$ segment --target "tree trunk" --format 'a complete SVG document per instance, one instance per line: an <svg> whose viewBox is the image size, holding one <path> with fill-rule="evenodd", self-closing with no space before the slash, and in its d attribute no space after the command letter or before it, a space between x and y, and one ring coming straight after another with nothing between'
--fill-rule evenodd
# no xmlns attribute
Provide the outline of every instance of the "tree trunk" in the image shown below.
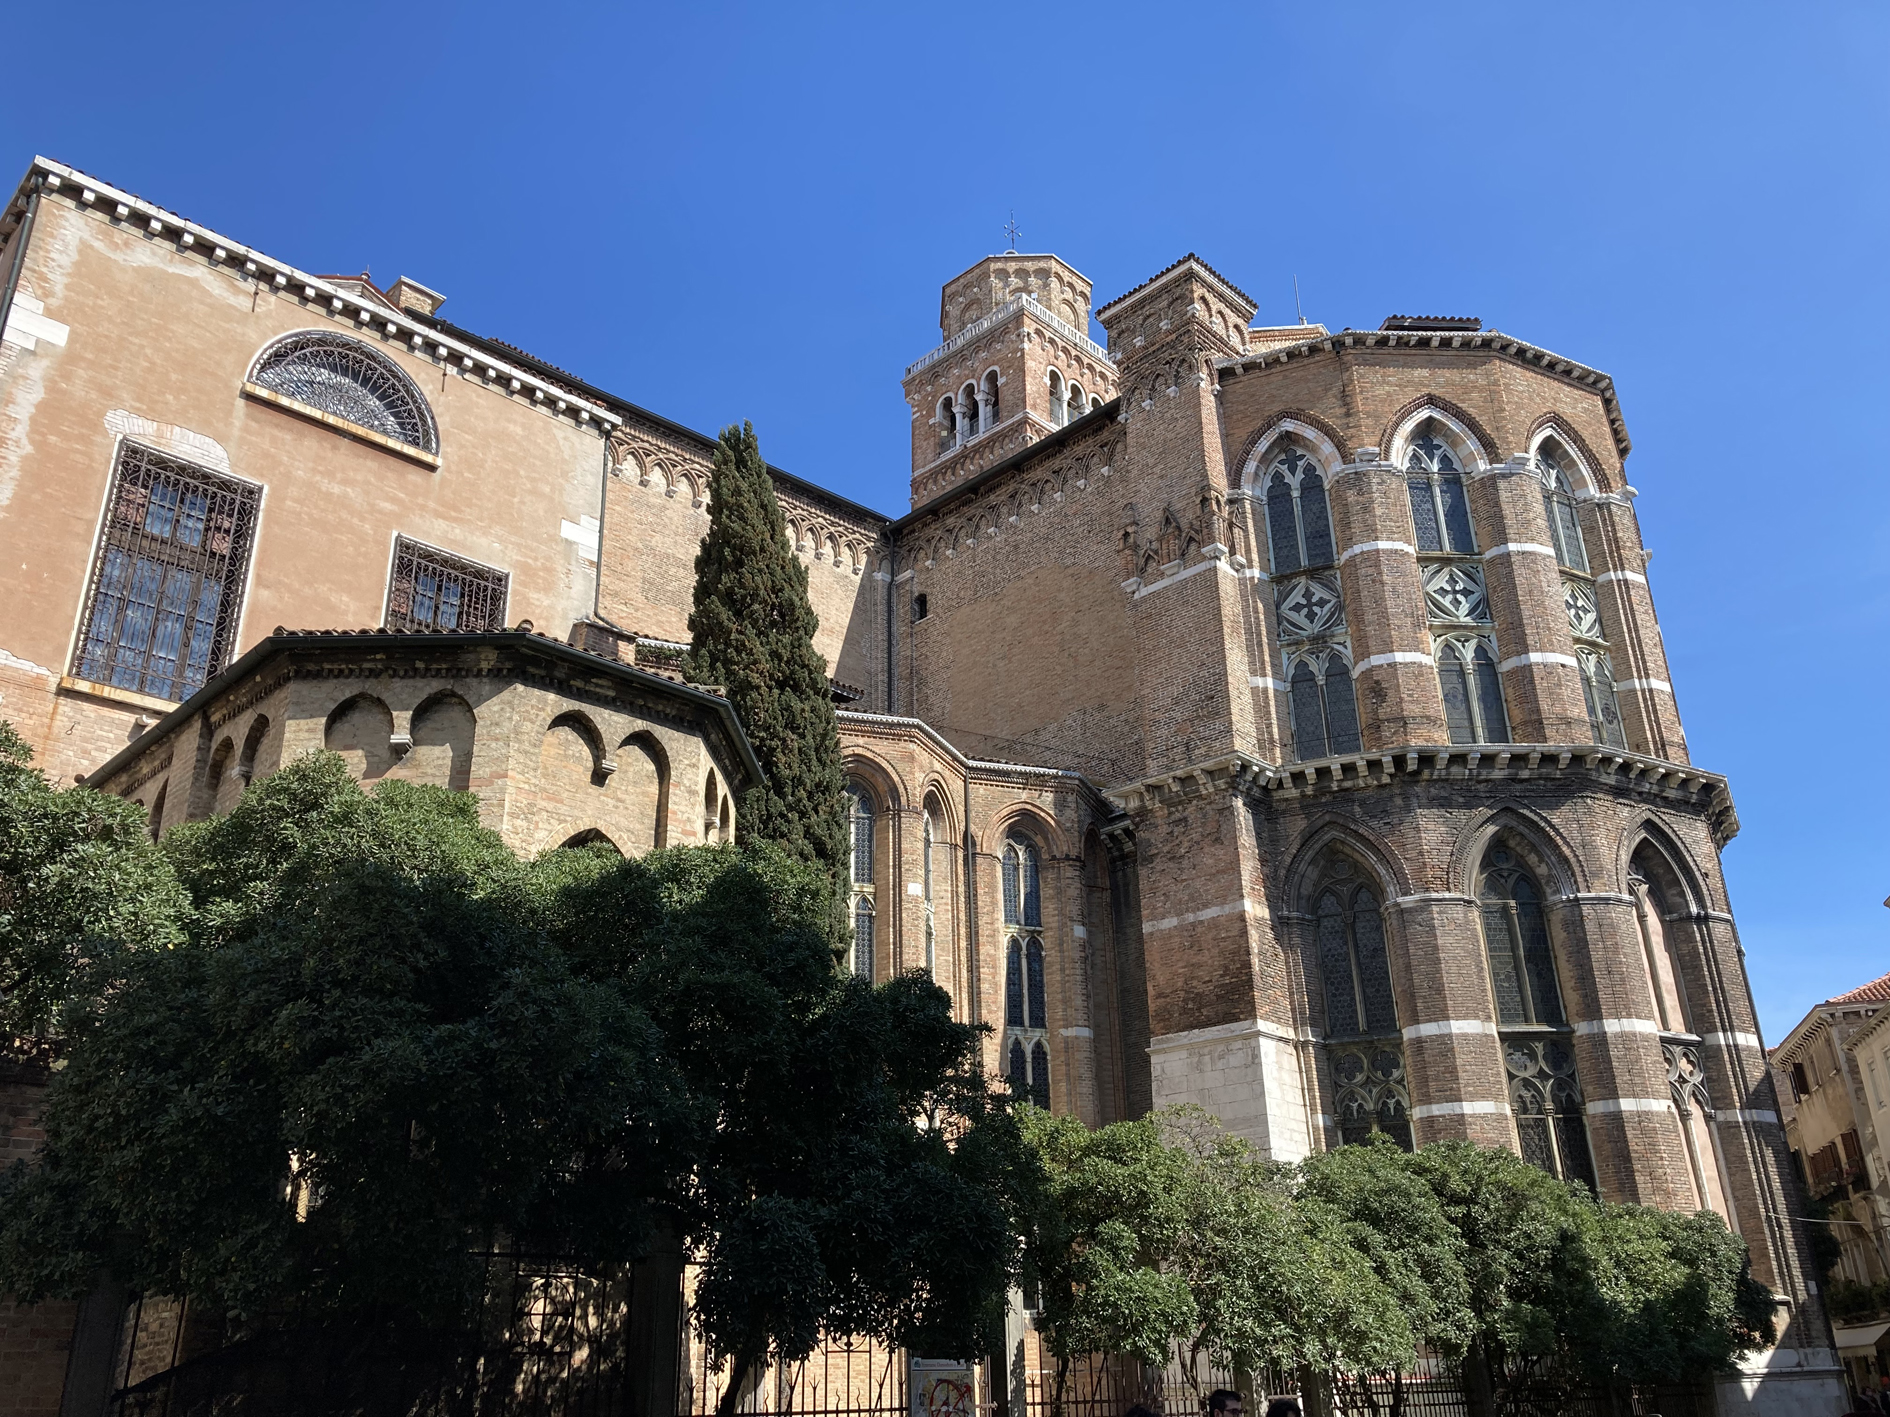
<svg viewBox="0 0 1890 1417"><path fill-rule="evenodd" d="M750 1334L741 1344L732 1360L729 1380L716 1409L716 1417L733 1417L740 1405L747 1376L765 1350L765 1338Z"/></svg>

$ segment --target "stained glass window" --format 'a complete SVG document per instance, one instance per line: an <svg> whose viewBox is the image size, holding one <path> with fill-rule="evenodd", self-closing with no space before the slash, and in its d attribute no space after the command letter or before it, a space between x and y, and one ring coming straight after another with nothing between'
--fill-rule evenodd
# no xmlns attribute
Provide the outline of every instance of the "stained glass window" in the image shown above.
<svg viewBox="0 0 1890 1417"><path fill-rule="evenodd" d="M1021 942L1013 937L1007 946L1006 986L1006 1022L1009 1027L1021 1028L1025 1026L1025 1004L1023 954Z"/></svg>
<svg viewBox="0 0 1890 1417"><path fill-rule="evenodd" d="M1359 752L1361 743L1354 687L1349 664L1342 653L1334 651L1326 659L1323 687L1326 714L1329 752L1334 756Z"/></svg>
<svg viewBox="0 0 1890 1417"><path fill-rule="evenodd" d="M1590 569L1579 521L1572 485L1559 457L1546 446L1536 453L1547 483L1543 495L1544 508L1558 562L1561 566L1586 574Z"/></svg>
<svg viewBox="0 0 1890 1417"><path fill-rule="evenodd" d="M1509 741L1509 731L1498 667L1489 642L1480 637L1450 636L1436 639L1434 651L1447 728L1452 743L1500 743Z"/></svg>
<svg viewBox="0 0 1890 1417"><path fill-rule="evenodd" d="M853 969L857 975L870 981L874 976L874 839L875 813L872 800L863 789L856 786L848 789L851 850L849 862L854 923Z"/></svg>
<svg viewBox="0 0 1890 1417"><path fill-rule="evenodd" d="M1040 941L1034 938L1028 941L1025 949L1028 1020L1027 1026L1034 1029L1043 1029L1047 1027L1047 1013L1043 946Z"/></svg>
<svg viewBox="0 0 1890 1417"><path fill-rule="evenodd" d="M1047 1110L1050 1105L1050 1062L1046 1044L1041 1039L1033 1045L1031 1052L1031 1068L1030 1091L1031 1099L1038 1106Z"/></svg>
<svg viewBox="0 0 1890 1417"><path fill-rule="evenodd" d="M1548 929L1539 887L1505 848L1493 848L1486 859L1478 892L1498 1020L1501 1024L1560 1025L1566 1021Z"/></svg>
<svg viewBox="0 0 1890 1417"><path fill-rule="evenodd" d="M1299 448L1288 445L1272 463L1266 486L1268 532L1272 559L1271 572L1276 577L1304 569L1331 566L1336 558L1327 490L1317 464Z"/></svg>
<svg viewBox="0 0 1890 1417"><path fill-rule="evenodd" d="M1419 552L1473 554L1477 549L1470 517L1462 471L1449 446L1429 427L1411 445L1406 459L1407 485Z"/></svg>
<svg viewBox="0 0 1890 1417"><path fill-rule="evenodd" d="M1625 735L1610 660L1605 653L1583 647L1578 650L1586 704L1594 743L1615 747L1625 747Z"/></svg>
<svg viewBox="0 0 1890 1417"><path fill-rule="evenodd" d="M1327 1006L1327 1033L1330 1038L1357 1035L1396 1035L1398 1025L1379 901L1369 886L1335 886L1322 893L1315 908L1319 956Z"/></svg>
<svg viewBox="0 0 1890 1417"><path fill-rule="evenodd" d="M1302 659L1292 672L1290 704L1296 755L1303 762L1327 757L1327 739L1319 680L1311 663Z"/></svg>

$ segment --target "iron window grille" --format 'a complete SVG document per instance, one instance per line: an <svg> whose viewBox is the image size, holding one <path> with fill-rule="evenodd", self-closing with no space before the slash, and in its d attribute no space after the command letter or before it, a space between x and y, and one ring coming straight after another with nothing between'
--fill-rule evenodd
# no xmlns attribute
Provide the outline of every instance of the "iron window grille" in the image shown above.
<svg viewBox="0 0 1890 1417"><path fill-rule="evenodd" d="M488 631L504 628L509 578L506 573L468 561L400 536L397 540L385 624L388 629L407 631Z"/></svg>
<svg viewBox="0 0 1890 1417"><path fill-rule="evenodd" d="M394 362L360 341L327 332L313 331L287 336L269 347L259 359L250 380L260 387L429 454L438 453L437 429L430 408L417 386Z"/></svg>
<svg viewBox="0 0 1890 1417"><path fill-rule="evenodd" d="M91 574L74 671L77 677L170 700L185 699L228 663L235 640L262 489L176 460L136 443L123 443L115 467L102 540Z"/></svg>

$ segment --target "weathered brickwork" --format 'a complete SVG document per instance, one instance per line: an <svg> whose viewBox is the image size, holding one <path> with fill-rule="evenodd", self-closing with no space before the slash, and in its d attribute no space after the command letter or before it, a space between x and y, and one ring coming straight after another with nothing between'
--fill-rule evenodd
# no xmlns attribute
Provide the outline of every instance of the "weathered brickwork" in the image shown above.
<svg viewBox="0 0 1890 1417"><path fill-rule="evenodd" d="M1783 1137L1717 854L1739 825L1725 781L1690 763L1646 573L1617 393L1607 375L1466 320L1390 320L1378 331L1251 327L1253 302L1192 255L1096 311L1108 348L1092 342L1090 283L1053 255L986 257L943 288L939 344L904 371L912 422L909 513L892 520L775 469L787 537L806 565L869 867L851 886L861 973L928 972L987 1034L986 1063L1053 1107L1094 1124L1194 1101L1283 1161L1381 1130L1411 1145L1451 1137L1511 1148L1616 1200L1718 1210L1745 1238L1787 1321L1779 1346L1724 1392L1728 1413L1836 1410L1835 1362L1789 1187ZM337 750L364 781L400 776L477 793L483 818L525 853L603 837L627 852L728 836L754 760L724 701L665 677L687 637L695 554L706 529L713 440L442 318L424 287L309 276L55 164L37 163L0 224L0 268L11 269L29 206L35 223L0 352L0 533L23 554L0 571L0 704L55 773L145 802L160 828L231 809L246 784L313 748ZM114 460L131 444L265 489L225 671L188 702L74 677ZM243 390L261 347L308 328L357 340L414 384L438 433L438 455ZM455 635L314 633L379 624L437 589L393 584L396 535L507 573L505 621ZM63 1363L72 1307L0 1311L0 1343L38 1374ZM184 1350L192 1328L172 1301L148 1296L141 1318L108 1326L135 1367ZM34 1147L32 1088L13 1097L8 1146ZM32 1378L15 1409L53 1411L59 1378Z"/></svg>

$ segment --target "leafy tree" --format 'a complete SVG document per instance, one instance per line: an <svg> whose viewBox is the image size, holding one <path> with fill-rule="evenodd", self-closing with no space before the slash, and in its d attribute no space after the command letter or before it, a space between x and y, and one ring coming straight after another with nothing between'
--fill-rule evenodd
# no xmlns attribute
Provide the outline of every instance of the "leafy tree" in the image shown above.
<svg viewBox="0 0 1890 1417"><path fill-rule="evenodd" d="M818 864L836 881L843 878L847 851L845 783L825 662L812 643L819 622L808 599L807 571L787 543L785 522L751 425L724 428L715 451L710 491L710 528L697 554L688 673L695 682L722 686L740 717L768 780L744 795L737 830L744 840L773 841L796 858Z"/></svg>
<svg viewBox="0 0 1890 1417"><path fill-rule="evenodd" d="M1013 1193L1023 1153L1015 1126L976 1066L975 1030L952 1021L948 996L917 976L874 988L831 969L823 872L770 846L685 848L627 862L606 851L558 851L524 864L480 824L473 796L391 781L363 793L334 755L313 755L251 788L228 817L173 830L162 847L189 897L174 949L117 954L97 998L74 1014L70 1062L48 1089L42 1163L16 1166L0 1184L0 1288L32 1297L81 1293L101 1266L142 1291L193 1295L207 1312L265 1313L286 1306L344 1327L392 1323L420 1339L463 1333L482 1296L481 1248L494 1242L557 1250L602 1276L642 1254L659 1226L702 1258L697 1317L716 1354L734 1359L729 1404L756 1362L804 1357L822 1333L865 1333L930 1352L974 1352L1014 1273Z"/></svg>
<svg viewBox="0 0 1890 1417"><path fill-rule="evenodd" d="M42 1053L71 1001L90 992L95 972L120 950L162 948L177 942L184 898L162 856L149 838L147 813L140 805L82 788L56 790L31 763L31 751L10 724L0 720L0 1052Z"/></svg>

